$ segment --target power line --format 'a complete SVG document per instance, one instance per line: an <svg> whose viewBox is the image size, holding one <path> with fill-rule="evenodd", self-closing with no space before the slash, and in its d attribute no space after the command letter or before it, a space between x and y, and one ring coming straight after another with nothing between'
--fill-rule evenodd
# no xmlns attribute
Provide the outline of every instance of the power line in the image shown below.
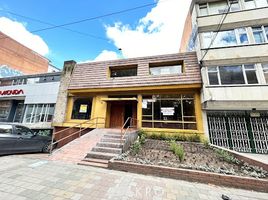
<svg viewBox="0 0 268 200"><path fill-rule="evenodd" d="M1 11L8 13L12 15L27 19L33 21L43 24L49 25L51 26L55 26L57 25L44 21L34 18L23 15L9 11L5 10L0 10ZM82 35L91 37L93 38L102 40L107 41L107 39L102 37L91 34L86 33L78 31L68 28L63 27L59 27L59 28L72 32Z"/></svg>
<svg viewBox="0 0 268 200"><path fill-rule="evenodd" d="M217 29L208 47L206 51L202 57L200 61L200 62L202 66L203 60L207 54L215 40L219 32L220 31L224 21L225 21L225 20L227 16L230 11L233 1L230 1L230 5L229 3L228 8L226 12L222 17L217 27Z"/></svg>

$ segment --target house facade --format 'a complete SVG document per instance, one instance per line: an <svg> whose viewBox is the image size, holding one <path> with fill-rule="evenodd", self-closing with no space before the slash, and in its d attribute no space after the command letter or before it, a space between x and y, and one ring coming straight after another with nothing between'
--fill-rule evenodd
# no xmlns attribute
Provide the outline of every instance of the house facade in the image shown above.
<svg viewBox="0 0 268 200"><path fill-rule="evenodd" d="M75 124L91 119L99 118L104 122L97 127L102 128L121 128L129 117L135 120L137 127L148 131L192 133L203 133L203 125L200 100L201 78L200 72L195 51L190 53L173 54L117 60L77 64L73 61L69 61L65 62L55 113L53 124L57 131L64 127L71 127Z"/></svg>
<svg viewBox="0 0 268 200"><path fill-rule="evenodd" d="M33 129L43 129L51 130L47 132L52 132L52 127L51 125L53 117L59 88L61 72L56 73L51 73L32 75L27 75L4 78L0 78L0 122L14 123L18 123L26 126Z"/></svg>
<svg viewBox="0 0 268 200"><path fill-rule="evenodd" d="M243 152L268 153L268 0L193 0L191 6L185 25L183 37L180 52L196 51L201 69L203 85L201 98L205 132L207 133L210 138L211 143Z"/></svg>

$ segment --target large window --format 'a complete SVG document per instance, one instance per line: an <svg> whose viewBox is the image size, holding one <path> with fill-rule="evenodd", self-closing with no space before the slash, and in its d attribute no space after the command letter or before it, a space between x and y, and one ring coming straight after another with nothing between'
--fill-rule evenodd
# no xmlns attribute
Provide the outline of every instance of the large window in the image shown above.
<svg viewBox="0 0 268 200"><path fill-rule="evenodd" d="M150 63L149 66L150 71L150 75L162 75L177 74L181 74L182 72L182 61L174 61L176 62L160 63Z"/></svg>
<svg viewBox="0 0 268 200"><path fill-rule="evenodd" d="M126 66L114 67L110 67L110 76L111 78L120 77L137 76L137 65L132 65L130 66Z"/></svg>
<svg viewBox="0 0 268 200"><path fill-rule="evenodd" d="M268 84L268 63L264 63L262 64L264 76L267 84Z"/></svg>
<svg viewBox="0 0 268 200"><path fill-rule="evenodd" d="M242 84L258 84L258 79L256 73L256 69L255 65L249 64L247 65L242 65L228 66L208 67L208 74L209 84L212 85L223 85Z"/></svg>
<svg viewBox="0 0 268 200"><path fill-rule="evenodd" d="M92 99L90 98L77 98L76 100L75 98L73 105L72 114L71 118L74 119L82 119L80 120L90 119L92 103Z"/></svg>
<svg viewBox="0 0 268 200"><path fill-rule="evenodd" d="M26 107L26 108L23 121L25 123L30 123L47 122L51 122L54 114L55 104L28 104Z"/></svg>
<svg viewBox="0 0 268 200"><path fill-rule="evenodd" d="M262 7L266 7L268 5L268 1L266 0L244 0L244 5L245 9L252 9Z"/></svg>
<svg viewBox="0 0 268 200"><path fill-rule="evenodd" d="M151 96L143 96L142 109L142 126L152 128L160 128L181 129L189 129L196 130L196 119L195 114L194 99L193 95L153 95Z"/></svg>

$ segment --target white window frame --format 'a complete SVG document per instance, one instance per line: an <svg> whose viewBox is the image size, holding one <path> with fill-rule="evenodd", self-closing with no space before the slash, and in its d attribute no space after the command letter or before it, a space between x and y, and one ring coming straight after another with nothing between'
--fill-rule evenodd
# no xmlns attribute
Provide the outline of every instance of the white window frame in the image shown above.
<svg viewBox="0 0 268 200"><path fill-rule="evenodd" d="M35 123L44 123L49 121L47 121L48 119L49 109L51 104L27 104L26 107L26 109L24 115L23 123L30 123L30 124ZM28 107L29 105L33 105L33 108L31 112L32 113L28 113L30 115L29 119L30 118L29 122L27 122L27 117L26 118L28 109ZM37 113L38 108L40 108L41 106L41 110L40 113ZM42 120L41 121L41 117L44 113L44 119ZM54 108L55 110L55 105Z"/></svg>
<svg viewBox="0 0 268 200"><path fill-rule="evenodd" d="M225 67L223 66L216 66L216 67L217 71L213 71L214 73L217 72L218 82L220 84L216 85L211 85L209 79L209 72L208 68L215 67L215 66L212 66L206 67L206 69L208 84L210 86L223 86L240 85L258 85L260 84L260 80L258 76L256 64L251 64L254 65L254 69L247 69L247 70L245 69L245 65L251 65L249 64L242 64L240 65L234 65L237 66L242 66L242 71L244 79L245 84L228 84L226 85L221 83L221 78L220 76L219 67ZM255 71L258 82L259 83L249 84L248 83L247 77L246 75L246 71L251 71ZM211 70L210 72L212 72Z"/></svg>
<svg viewBox="0 0 268 200"><path fill-rule="evenodd" d="M266 82L265 74L268 74L268 63L264 63L260 64L262 65L262 71L264 76L264 80L267 85L268 83L268 79ZM267 66L264 66L265 65Z"/></svg>
<svg viewBox="0 0 268 200"><path fill-rule="evenodd" d="M249 1L253 1L254 5L254 8L246 8L246 5L245 0L243 0L243 4L244 10L255 9L256 8L260 8L267 7L268 5L268 1L266 0L266 6L259 7L257 4L257 0L247 0Z"/></svg>
<svg viewBox="0 0 268 200"><path fill-rule="evenodd" d="M262 26L259 26L251 27L251 29L254 41L255 44L260 44L267 43L268 41L268 39L265 31L265 27L268 27L268 26L260 25ZM264 42L262 43L256 43L256 40L255 40L253 28L258 28L261 27L261 33L262 33L264 38Z"/></svg>
<svg viewBox="0 0 268 200"><path fill-rule="evenodd" d="M242 28L238 28L234 29L237 42L238 45L246 45L250 44L250 39L248 31L248 28L246 27L240 27ZM247 36L248 43L245 44L241 43L240 38L240 34L246 34ZM241 33L240 31L239 33L239 29L244 29L245 31Z"/></svg>

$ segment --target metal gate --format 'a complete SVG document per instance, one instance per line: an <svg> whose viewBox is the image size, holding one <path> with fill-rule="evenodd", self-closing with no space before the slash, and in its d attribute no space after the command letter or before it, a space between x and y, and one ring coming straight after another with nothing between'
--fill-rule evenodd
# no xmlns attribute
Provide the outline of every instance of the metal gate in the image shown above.
<svg viewBox="0 0 268 200"><path fill-rule="evenodd" d="M258 112L260 111L217 111L213 112L208 110L207 114L209 134L211 143L216 145L235 150L241 152L264 153L268 154L268 112L266 111Z"/></svg>

